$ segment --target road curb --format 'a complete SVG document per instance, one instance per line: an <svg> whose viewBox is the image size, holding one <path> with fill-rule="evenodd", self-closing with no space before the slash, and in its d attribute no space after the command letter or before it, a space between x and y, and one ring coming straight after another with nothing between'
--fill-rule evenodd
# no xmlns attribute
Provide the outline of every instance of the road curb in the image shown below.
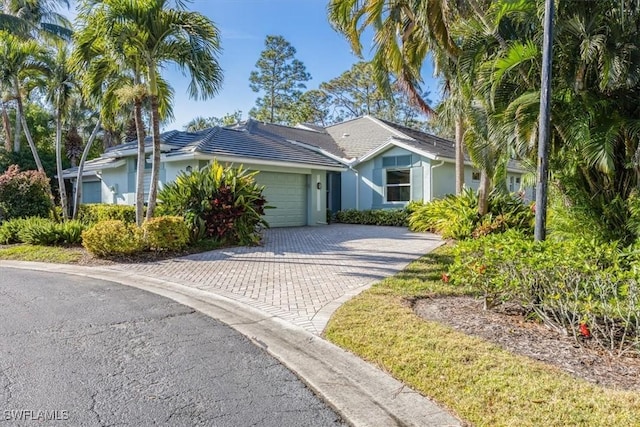
<svg viewBox="0 0 640 427"><path fill-rule="evenodd" d="M354 426L425 426L461 426L460 421L430 400L354 355L299 327L240 302L209 292L172 282L108 268L43 263L0 260L0 267L33 270L76 275L113 282L158 294L190 307L227 324L253 341L295 373L318 395L337 411L345 421Z"/></svg>

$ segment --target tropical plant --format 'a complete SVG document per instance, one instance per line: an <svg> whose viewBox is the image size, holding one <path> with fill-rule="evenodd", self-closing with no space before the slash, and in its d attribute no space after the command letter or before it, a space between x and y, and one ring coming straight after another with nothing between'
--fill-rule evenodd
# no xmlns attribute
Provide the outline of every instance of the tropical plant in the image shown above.
<svg viewBox="0 0 640 427"><path fill-rule="evenodd" d="M24 40L4 31L0 31L0 88L9 92L8 98L16 103L16 119L14 137L14 151L20 151L20 140L23 130L26 137L33 156L39 171L45 172L25 117L24 98L29 91L39 84L49 71L46 60L47 52L36 40Z"/></svg>
<svg viewBox="0 0 640 427"><path fill-rule="evenodd" d="M171 92L161 78L160 69L168 63L173 63L190 75L189 95L195 98L208 98L218 93L222 79L222 72L217 60L220 47L218 30L212 22L202 14L181 9L181 1L174 2L178 8L171 8L169 0L148 0L137 2L122 0L85 0L82 6L82 12L85 22L84 52L91 51L86 45L92 42L88 37L91 33L104 43L104 49L133 72L134 88L143 88L150 105L153 148L153 160L147 212L147 219L153 217L156 204L160 166L160 122L167 113L161 107L170 97ZM140 172L143 153L139 152L138 161ZM139 126L138 143L142 145ZM136 112L136 123L142 121ZM139 197L141 186L136 189Z"/></svg>
<svg viewBox="0 0 640 427"><path fill-rule="evenodd" d="M229 126L238 123L242 120L242 110L236 110L232 113L228 113L219 118L214 116L208 117L197 116L184 126L184 129L189 132L195 132L217 126Z"/></svg>
<svg viewBox="0 0 640 427"><path fill-rule="evenodd" d="M262 194L263 188L255 183L254 178L257 172L250 173L240 167L223 166L215 162L211 166L188 174L182 173L172 182L165 185L159 195L160 210L163 214L183 216L191 229L193 241L206 237L230 244L253 244L259 241L259 227L269 227L263 217L266 201Z"/></svg>
<svg viewBox="0 0 640 427"><path fill-rule="evenodd" d="M23 38L29 38L37 35L47 37L65 38L68 39L71 35L71 22L64 16L56 11L60 6L68 8L70 5L68 0L5 0L0 3L0 30L8 31Z"/></svg>
<svg viewBox="0 0 640 427"><path fill-rule="evenodd" d="M62 158L63 132L63 122L67 117L73 91L77 89L77 82L73 73L71 70L69 60L70 50L70 46L59 41L55 43L55 51L52 63L50 67L50 72L47 86L48 90L48 99L54 107L56 132L55 141L56 169L56 173L58 180L58 187L63 219L67 219L69 214L65 184L63 175Z"/></svg>

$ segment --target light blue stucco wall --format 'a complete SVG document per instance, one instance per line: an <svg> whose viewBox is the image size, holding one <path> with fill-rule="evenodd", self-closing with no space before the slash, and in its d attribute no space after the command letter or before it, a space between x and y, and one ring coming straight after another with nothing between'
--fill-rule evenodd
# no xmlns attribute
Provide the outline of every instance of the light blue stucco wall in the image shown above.
<svg viewBox="0 0 640 427"><path fill-rule="evenodd" d="M389 203L385 201L385 167L383 167L383 157L412 155L411 172L411 201L428 201L446 196L450 194L455 194L455 164L451 161L435 161L399 147L394 147L373 158L356 166L356 172L352 171L344 172L342 176L342 209L358 209L362 210L373 209L398 208L407 205L403 202ZM507 187L513 192L521 191L522 175L515 172L509 172L507 178ZM465 186L477 190L479 185L479 180L473 180L473 172L479 171L468 164L465 168ZM531 188L525 188L525 199L529 200L534 196ZM520 185L515 181L520 177Z"/></svg>
<svg viewBox="0 0 640 427"><path fill-rule="evenodd" d="M326 200L327 178L326 171L307 168L286 167L273 165L269 166L244 163L243 168L250 171L259 171L280 173L284 175L290 174L302 177L306 187L305 203L307 212L307 225L315 225L326 224L326 213L327 205ZM135 157L129 157L125 165L118 168L103 170L100 176L101 180L101 197L102 203L135 205L136 173L136 162ZM160 189L168 182L175 180L177 176L191 166L193 170L205 167L210 161L199 159L192 159L168 162L163 161L160 170ZM145 169L145 183L148 188L151 169ZM230 164L236 167L240 164Z"/></svg>
<svg viewBox="0 0 640 427"><path fill-rule="evenodd" d="M378 209L403 208L408 202L386 202L385 197L385 183L386 169L383 165L383 157L402 156L411 156L410 172L411 200L429 200L431 191L430 159L424 157L399 147L394 147L371 159L356 166L357 175L351 171L343 173L342 192L342 209ZM353 201L357 201L357 206Z"/></svg>

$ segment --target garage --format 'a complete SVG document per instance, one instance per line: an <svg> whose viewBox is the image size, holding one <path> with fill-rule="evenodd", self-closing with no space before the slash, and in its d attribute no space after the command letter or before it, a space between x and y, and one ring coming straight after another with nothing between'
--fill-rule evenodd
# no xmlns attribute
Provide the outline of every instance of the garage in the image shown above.
<svg viewBox="0 0 640 427"><path fill-rule="evenodd" d="M267 172L260 172L256 177L256 182L260 185L265 186L264 193L268 205L276 208L274 209L267 209L265 212L265 218L271 227L282 227L303 226L307 225L307 176L302 174Z"/></svg>

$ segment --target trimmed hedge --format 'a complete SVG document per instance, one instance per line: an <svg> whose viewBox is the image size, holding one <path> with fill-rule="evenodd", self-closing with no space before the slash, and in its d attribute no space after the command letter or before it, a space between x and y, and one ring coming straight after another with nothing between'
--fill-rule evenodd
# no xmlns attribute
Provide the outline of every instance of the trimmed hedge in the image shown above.
<svg viewBox="0 0 640 427"><path fill-rule="evenodd" d="M152 250L158 251L167 250L176 251L184 249L189 242L190 236L190 231L183 218L176 216L161 216L149 220L144 223L142 227L146 244Z"/></svg>
<svg viewBox="0 0 640 427"><path fill-rule="evenodd" d="M408 222L409 212L405 209L390 209L368 210L360 210L350 209L348 210L338 211L335 216L338 223L354 224L388 226L407 226Z"/></svg>
<svg viewBox="0 0 640 427"><path fill-rule="evenodd" d="M128 224L121 220L108 220L99 222L92 227L82 233L82 244L89 252L98 257L109 257L123 255L128 255L143 251L145 248L145 244L142 229L132 224Z"/></svg>
<svg viewBox="0 0 640 427"><path fill-rule="evenodd" d="M95 224L102 221L113 220L119 220L131 225L136 222L135 213L135 206L124 205L104 204L100 204L86 204L80 205L78 213L78 219L87 224Z"/></svg>

